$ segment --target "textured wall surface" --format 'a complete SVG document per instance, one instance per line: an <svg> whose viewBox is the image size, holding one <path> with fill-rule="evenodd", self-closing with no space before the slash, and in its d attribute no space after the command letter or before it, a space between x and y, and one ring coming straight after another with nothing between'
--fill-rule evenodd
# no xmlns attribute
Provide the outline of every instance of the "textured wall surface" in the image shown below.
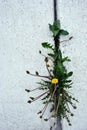
<svg viewBox="0 0 87 130"><path fill-rule="evenodd" d="M64 130L87 130L87 101L86 103L87 97L87 7L87 0L60 0L59 3L59 7L60 17L63 27L67 28L67 30L71 33L69 34L74 36L73 40L69 42L71 43L66 43L64 47L62 48L67 56L67 53L71 58L72 61L69 67L69 69L74 71L73 80L73 87L71 91L79 101L80 102L76 105L78 106L77 110L74 111L75 115L75 116L71 118L72 127L69 127L66 122L65 120L64 123Z"/></svg>
<svg viewBox="0 0 87 130"><path fill-rule="evenodd" d="M53 0L0 0L0 130L48 130L51 122L46 123L42 120L40 120L36 113L41 107L41 103L38 101L30 105L26 103L28 99L29 95L25 92L25 88L33 88L37 86L36 81L41 79L39 79L26 75L25 70L31 70L33 74L37 68L41 74L46 73L43 62L45 60L40 56L38 52L41 47L41 42L47 41L52 42L51 35L48 28L48 23L53 23ZM87 0L59 0L58 9L59 17L62 23L62 27L63 27L69 31L71 37L73 34L73 40L68 43L63 43L60 48L64 51L64 55L69 55L72 61L68 67L69 69L74 71L73 82L73 87L71 91L79 101L78 108L76 111L71 110L75 113L75 117L71 118L72 127L68 126L65 120L63 122L63 130L87 130L87 101L86 103L87 95L87 38ZM31 94L38 95L38 92Z"/></svg>

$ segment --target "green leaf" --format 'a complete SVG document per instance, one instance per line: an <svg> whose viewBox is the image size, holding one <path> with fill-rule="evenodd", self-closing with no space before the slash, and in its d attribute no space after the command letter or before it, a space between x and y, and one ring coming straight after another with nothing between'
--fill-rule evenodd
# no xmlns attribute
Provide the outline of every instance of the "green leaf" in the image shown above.
<svg viewBox="0 0 87 130"><path fill-rule="evenodd" d="M36 83L42 86L46 86L45 83L39 82Z"/></svg>
<svg viewBox="0 0 87 130"><path fill-rule="evenodd" d="M67 57L69 56L65 57L62 59L62 62L68 61L68 62L72 61Z"/></svg>
<svg viewBox="0 0 87 130"><path fill-rule="evenodd" d="M50 94L47 95L43 98L40 100L47 100L45 99L49 98Z"/></svg>
<svg viewBox="0 0 87 130"><path fill-rule="evenodd" d="M44 101L43 104L45 104L49 101Z"/></svg>
<svg viewBox="0 0 87 130"><path fill-rule="evenodd" d="M72 80L67 80L64 82L68 83L72 82Z"/></svg>
<svg viewBox="0 0 87 130"><path fill-rule="evenodd" d="M68 76L69 77L73 75L73 72L72 71L67 74Z"/></svg>
<svg viewBox="0 0 87 130"><path fill-rule="evenodd" d="M49 49L47 48L52 49L53 49L52 46L53 45L51 45L47 42L43 42L42 45L43 47Z"/></svg>
<svg viewBox="0 0 87 130"><path fill-rule="evenodd" d="M53 25L49 24L49 28L51 32L52 31L53 33L54 29Z"/></svg>
<svg viewBox="0 0 87 130"><path fill-rule="evenodd" d="M59 56L59 60L62 61L62 53L60 49L58 52Z"/></svg>
<svg viewBox="0 0 87 130"><path fill-rule="evenodd" d="M60 62L58 62L58 67L61 73L65 73L64 72L65 69L62 63Z"/></svg>
<svg viewBox="0 0 87 130"><path fill-rule="evenodd" d="M56 27L56 26L49 24L50 31L52 31L54 37L58 35L57 34L59 33L59 28Z"/></svg>
<svg viewBox="0 0 87 130"><path fill-rule="evenodd" d="M55 27L60 29L60 20L56 20L53 24Z"/></svg>
<svg viewBox="0 0 87 130"><path fill-rule="evenodd" d="M59 33L61 34L59 35L68 35L69 33L65 30L61 29Z"/></svg>
<svg viewBox="0 0 87 130"><path fill-rule="evenodd" d="M54 54L50 53L48 53L48 56L52 57L53 58L54 58Z"/></svg>
<svg viewBox="0 0 87 130"><path fill-rule="evenodd" d="M53 36L56 37L58 35L59 31L60 30L56 30L53 32Z"/></svg>
<svg viewBox="0 0 87 130"><path fill-rule="evenodd" d="M64 85L64 88L71 88L73 86L69 85Z"/></svg>
<svg viewBox="0 0 87 130"><path fill-rule="evenodd" d="M48 88L46 87L43 87L39 88L39 90L48 90Z"/></svg>

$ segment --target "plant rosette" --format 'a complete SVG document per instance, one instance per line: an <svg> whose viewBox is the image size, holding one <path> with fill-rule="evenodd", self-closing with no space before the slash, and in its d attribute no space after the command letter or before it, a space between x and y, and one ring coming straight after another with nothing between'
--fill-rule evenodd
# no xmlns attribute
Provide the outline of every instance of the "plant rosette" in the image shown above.
<svg viewBox="0 0 87 130"><path fill-rule="evenodd" d="M63 58L62 53L60 49L57 50L53 45L47 42L43 42L42 45L43 48L48 49L49 49L51 53L47 53L47 55L42 54L41 50L38 52L44 57L45 65L45 66L47 70L48 75L40 75L38 71L35 72L35 74L30 73L32 72L26 71L27 74L34 76L40 77L42 78L40 82L38 82L39 87L36 88L32 90L25 89L25 91L30 92L37 90L39 90L43 91L43 93L36 97L30 97L30 100L29 98L28 103L31 103L39 99L41 99L43 102L43 106L42 110L40 110L37 114L41 115L40 116L40 118L42 118L46 121L47 121L52 118L56 118L58 117L61 121L61 119L66 118L67 121L70 126L71 124L69 117L74 115L71 111L69 105L71 105L75 110L76 108L75 102L78 102L78 100L73 97L69 92L68 90L71 88L72 88L72 81L70 78L73 74L73 72L71 70L69 73L64 64L66 62L70 62L71 60L67 57L69 56L64 57ZM56 20L53 24L54 25L49 24L49 28L53 35L53 39L58 38L63 35L64 36L69 35L69 34L66 30L62 29L61 30L60 20ZM45 118L43 117L47 108L50 103L51 105L50 111L51 115L51 116L47 118L47 117ZM60 43L71 40L73 38L71 37L70 36L68 40L60 41L59 39L59 43ZM50 130L51 130L56 123L54 121L54 125L50 127ZM51 60L51 66L49 63Z"/></svg>

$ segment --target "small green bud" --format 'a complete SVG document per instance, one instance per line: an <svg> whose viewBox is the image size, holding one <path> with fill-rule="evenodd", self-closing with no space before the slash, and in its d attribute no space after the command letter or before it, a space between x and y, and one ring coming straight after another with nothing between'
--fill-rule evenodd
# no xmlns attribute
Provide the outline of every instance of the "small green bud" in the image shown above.
<svg viewBox="0 0 87 130"><path fill-rule="evenodd" d="M50 130L52 130L52 126L51 125Z"/></svg>
<svg viewBox="0 0 87 130"><path fill-rule="evenodd" d="M70 122L69 118L67 121L68 122Z"/></svg>
<svg viewBox="0 0 87 130"><path fill-rule="evenodd" d="M40 75L39 74L36 70L35 74L36 72L36 75Z"/></svg>
<svg viewBox="0 0 87 130"><path fill-rule="evenodd" d="M28 74L30 74L30 72L28 71L25 72Z"/></svg>
<svg viewBox="0 0 87 130"><path fill-rule="evenodd" d="M68 39L70 40L74 37L72 36Z"/></svg>
<svg viewBox="0 0 87 130"><path fill-rule="evenodd" d="M74 116L73 112L72 114L71 112L71 116Z"/></svg>
<svg viewBox="0 0 87 130"><path fill-rule="evenodd" d="M72 126L71 122L70 124L69 122L69 126Z"/></svg>
<svg viewBox="0 0 87 130"><path fill-rule="evenodd" d="M30 97L30 99L34 100L34 97Z"/></svg>
<svg viewBox="0 0 87 130"><path fill-rule="evenodd" d="M50 67L50 65L48 64L45 65L48 67Z"/></svg>
<svg viewBox="0 0 87 130"><path fill-rule="evenodd" d="M48 121L47 117L45 120L44 118L44 121Z"/></svg>
<svg viewBox="0 0 87 130"><path fill-rule="evenodd" d="M75 106L72 107L75 109L77 109L77 107Z"/></svg>
<svg viewBox="0 0 87 130"><path fill-rule="evenodd" d="M45 62L48 62L48 57L45 57Z"/></svg>
<svg viewBox="0 0 87 130"><path fill-rule="evenodd" d="M41 54L41 50L39 50L40 55Z"/></svg>
<svg viewBox="0 0 87 130"><path fill-rule="evenodd" d="M30 100L26 103L31 103L31 100Z"/></svg>
<svg viewBox="0 0 87 130"><path fill-rule="evenodd" d="M30 90L26 89L25 90L26 92L30 92Z"/></svg>
<svg viewBox="0 0 87 130"><path fill-rule="evenodd" d="M41 111L40 111L36 114L41 114L43 112Z"/></svg>

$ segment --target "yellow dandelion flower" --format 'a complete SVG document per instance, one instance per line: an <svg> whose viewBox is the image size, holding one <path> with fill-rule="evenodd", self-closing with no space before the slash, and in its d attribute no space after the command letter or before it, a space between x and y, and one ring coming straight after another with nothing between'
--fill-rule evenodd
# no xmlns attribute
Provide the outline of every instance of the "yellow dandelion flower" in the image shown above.
<svg viewBox="0 0 87 130"><path fill-rule="evenodd" d="M53 78L51 81L52 84L57 84L59 82L57 78Z"/></svg>

